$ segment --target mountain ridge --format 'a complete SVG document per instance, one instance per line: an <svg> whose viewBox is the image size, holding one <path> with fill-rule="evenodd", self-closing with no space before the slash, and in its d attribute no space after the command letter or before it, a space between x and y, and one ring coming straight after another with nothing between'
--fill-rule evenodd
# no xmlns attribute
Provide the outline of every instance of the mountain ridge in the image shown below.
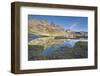
<svg viewBox="0 0 100 76"><path fill-rule="evenodd" d="M33 20L29 20L28 25L28 33L31 34L35 34L49 36L64 36L66 32L65 32L64 28L59 25L57 25L52 22L51 23L46 20L41 20L31 19Z"/></svg>

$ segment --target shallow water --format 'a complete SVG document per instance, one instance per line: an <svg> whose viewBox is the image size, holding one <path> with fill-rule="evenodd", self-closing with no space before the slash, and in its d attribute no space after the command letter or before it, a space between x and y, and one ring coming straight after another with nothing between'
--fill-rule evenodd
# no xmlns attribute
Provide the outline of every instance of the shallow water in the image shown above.
<svg viewBox="0 0 100 76"><path fill-rule="evenodd" d="M28 47L28 59L31 60L42 60L57 59L68 59L83 58L87 58L87 50L88 52L87 47L87 40L85 39L56 39L53 37L44 37L42 38L37 38L30 41L29 40ZM77 44L79 43L79 44L78 46L74 46ZM81 47L79 46L82 45ZM80 48L83 47L85 48ZM73 50L75 49L76 51Z"/></svg>

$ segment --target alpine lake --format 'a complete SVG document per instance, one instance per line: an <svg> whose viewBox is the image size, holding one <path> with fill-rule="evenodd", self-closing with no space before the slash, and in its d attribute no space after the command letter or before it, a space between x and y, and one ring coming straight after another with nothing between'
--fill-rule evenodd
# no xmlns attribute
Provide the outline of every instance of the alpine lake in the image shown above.
<svg viewBox="0 0 100 76"><path fill-rule="evenodd" d="M28 36L30 37L28 40L28 59L29 61L38 60L47 60L62 59L72 59L87 58L88 56L88 39L82 38L77 38L71 39L52 37L39 37L33 38L32 36Z"/></svg>

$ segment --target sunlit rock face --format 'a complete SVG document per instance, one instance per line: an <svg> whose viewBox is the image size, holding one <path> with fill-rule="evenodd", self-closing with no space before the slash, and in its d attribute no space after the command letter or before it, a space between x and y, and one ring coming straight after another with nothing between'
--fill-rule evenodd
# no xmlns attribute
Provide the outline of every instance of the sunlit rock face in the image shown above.
<svg viewBox="0 0 100 76"><path fill-rule="evenodd" d="M33 20L29 20L28 23L28 34L42 36L47 36L51 37L49 36L54 37L58 37L56 36L61 37L70 38L74 38L78 37L78 38L82 37L87 38L88 34L87 32L76 32L74 31L69 29L65 30L66 29L61 26L63 25L58 25L52 22L48 22L47 20L41 20L31 19Z"/></svg>
<svg viewBox="0 0 100 76"><path fill-rule="evenodd" d="M31 34L35 34L49 36L66 36L66 31L65 33L64 28L59 25L57 25L51 22L51 23L45 20L38 20L32 19L34 20L29 20L28 25L28 30L29 32L27 33Z"/></svg>

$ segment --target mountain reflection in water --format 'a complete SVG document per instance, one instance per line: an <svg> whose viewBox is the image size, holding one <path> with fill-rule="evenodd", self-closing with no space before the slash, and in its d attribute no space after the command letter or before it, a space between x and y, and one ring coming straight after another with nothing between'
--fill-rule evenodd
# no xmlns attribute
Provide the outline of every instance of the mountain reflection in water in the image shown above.
<svg viewBox="0 0 100 76"><path fill-rule="evenodd" d="M46 60L61 59L72 59L83 58L87 58L88 56L88 44L87 40L83 39L56 39L53 37L43 37L41 38L37 38L30 41L29 40L28 47L28 60Z"/></svg>

